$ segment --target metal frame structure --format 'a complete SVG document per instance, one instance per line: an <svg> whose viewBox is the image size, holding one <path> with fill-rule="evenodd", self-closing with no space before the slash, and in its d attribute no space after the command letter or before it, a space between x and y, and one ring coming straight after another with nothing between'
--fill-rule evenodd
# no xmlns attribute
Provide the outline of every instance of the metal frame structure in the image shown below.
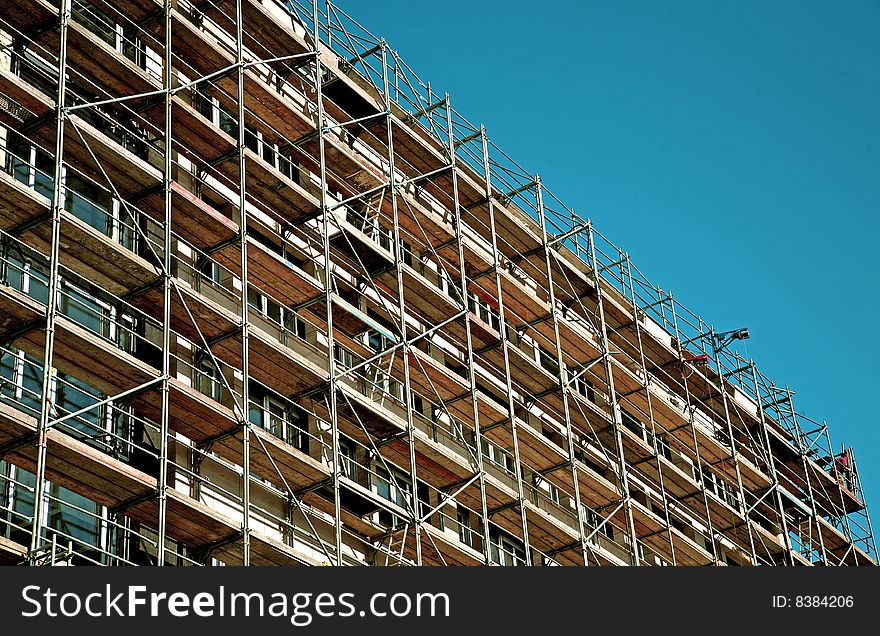
<svg viewBox="0 0 880 636"><path fill-rule="evenodd" d="M833 450L826 425L796 412L792 391L772 383L725 337L646 278L623 252L490 141L484 126L469 123L389 47L329 0L26 0L0 17L0 474L0 556L11 563L200 564L875 565L876 547L852 449Z"/></svg>

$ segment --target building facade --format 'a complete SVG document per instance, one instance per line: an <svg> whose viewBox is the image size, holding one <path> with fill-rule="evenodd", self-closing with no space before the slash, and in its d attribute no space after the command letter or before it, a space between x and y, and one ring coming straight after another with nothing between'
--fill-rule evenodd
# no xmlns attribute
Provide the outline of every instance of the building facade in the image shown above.
<svg viewBox="0 0 880 636"><path fill-rule="evenodd" d="M472 125L412 72L400 56L331 2L299 0L24 0L3 5L0 36L0 554L6 563L344 565L868 565L877 554L852 449L832 447L827 426L798 414L790 389L773 383L735 349L748 330L718 331L646 279L625 254L489 141L484 127Z"/></svg>

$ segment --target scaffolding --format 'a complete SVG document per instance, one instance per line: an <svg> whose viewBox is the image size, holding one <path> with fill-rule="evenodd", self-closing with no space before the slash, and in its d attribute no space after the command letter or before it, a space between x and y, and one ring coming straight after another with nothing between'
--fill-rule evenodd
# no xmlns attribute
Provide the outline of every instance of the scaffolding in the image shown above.
<svg viewBox="0 0 880 636"><path fill-rule="evenodd" d="M832 447L827 425L796 412L793 390L773 383L735 349L742 332L719 332L644 276L627 255L489 140L484 126L471 124L391 49L332 2L297 0L23 0L0 16L0 428L0 561L38 564L451 565L874 565L876 548L853 451Z"/></svg>

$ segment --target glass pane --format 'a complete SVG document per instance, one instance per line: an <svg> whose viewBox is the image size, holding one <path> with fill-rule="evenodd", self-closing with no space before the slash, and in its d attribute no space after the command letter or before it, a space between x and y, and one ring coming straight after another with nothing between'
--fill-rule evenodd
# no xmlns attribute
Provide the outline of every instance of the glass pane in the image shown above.
<svg viewBox="0 0 880 636"><path fill-rule="evenodd" d="M249 287L247 293L249 306L261 313L263 312L263 297L257 292L252 288Z"/></svg>
<svg viewBox="0 0 880 636"><path fill-rule="evenodd" d="M29 356L25 356L23 368L23 375L21 383L22 391L22 396L20 402L25 406L30 408L35 412L39 412L41 403L42 371L42 364Z"/></svg>
<svg viewBox="0 0 880 636"><path fill-rule="evenodd" d="M102 399L101 394L84 383L71 377L61 374L59 378L56 390L56 407L60 415L66 415L94 405ZM94 408L84 413L65 421L61 426L82 433L89 438L99 436L103 433L102 408Z"/></svg>
<svg viewBox="0 0 880 636"><path fill-rule="evenodd" d="M53 195L54 173L54 163L51 157L47 154L37 150L35 159L36 166L34 182L34 187L36 191L51 200Z"/></svg>
<svg viewBox="0 0 880 636"><path fill-rule="evenodd" d="M16 180L26 185L30 184L31 167L29 164L31 153L31 146L16 133L11 132L11 138L8 144L9 160L9 171Z"/></svg>
<svg viewBox="0 0 880 636"><path fill-rule="evenodd" d="M52 498L49 505L49 526L67 535L93 545L97 544L98 532L97 505L90 500L78 494L59 486L53 486L52 491Z"/></svg>
<svg viewBox="0 0 880 636"><path fill-rule="evenodd" d="M0 351L0 396L7 398L14 398L16 389L15 383L16 375L16 369L18 361L18 356L12 352L8 351Z"/></svg>
<svg viewBox="0 0 880 636"><path fill-rule="evenodd" d="M266 301L267 310L266 311L266 315L273 321L278 324L281 324L281 307L276 303L272 301L267 298Z"/></svg>
<svg viewBox="0 0 880 636"><path fill-rule="evenodd" d="M263 427L263 408L257 403L251 400L249 410L249 420L251 423Z"/></svg>
<svg viewBox="0 0 880 636"><path fill-rule="evenodd" d="M72 320L95 333L107 336L109 323L105 316L105 308L95 299L75 288L66 287L62 296L62 312Z"/></svg>
<svg viewBox="0 0 880 636"><path fill-rule="evenodd" d="M256 131L246 126L245 129L245 146L250 149L256 153L258 153L260 144L257 135Z"/></svg>
<svg viewBox="0 0 880 636"><path fill-rule="evenodd" d="M111 228L111 219L109 213L111 206L111 200L109 194L101 190L94 185L74 175L68 175L66 185L65 208L75 216L101 232L109 235Z"/></svg>
<svg viewBox="0 0 880 636"><path fill-rule="evenodd" d="M238 125L234 117L231 116L221 109L220 112L220 128L236 140L238 137Z"/></svg>
<svg viewBox="0 0 880 636"><path fill-rule="evenodd" d="M24 268L23 263L10 254L4 258L3 269L3 279L0 283L7 285L18 290L23 290L24 277L23 272Z"/></svg>
<svg viewBox="0 0 880 636"><path fill-rule="evenodd" d="M14 517L14 521L17 525L27 527L34 513L34 494L33 489L36 482L33 474L18 468L15 474L15 480L20 483L14 485L13 500L13 510L17 513ZM11 534L12 539L25 544L29 543L29 532L13 530Z"/></svg>
<svg viewBox="0 0 880 636"><path fill-rule="evenodd" d="M108 44L115 47L115 24L108 18L98 11L89 3L84 2L76 3L72 8L72 14L76 21L82 24Z"/></svg>

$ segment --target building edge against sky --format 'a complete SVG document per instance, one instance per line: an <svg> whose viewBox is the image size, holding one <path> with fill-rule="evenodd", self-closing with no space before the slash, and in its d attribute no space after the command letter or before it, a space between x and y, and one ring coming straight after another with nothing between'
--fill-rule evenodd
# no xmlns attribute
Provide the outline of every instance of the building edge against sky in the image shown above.
<svg viewBox="0 0 880 636"><path fill-rule="evenodd" d="M387 46L334 4L296 1L25 0L0 18L0 118L4 169L0 174L0 414L0 553L6 563L247 564L874 565L876 549L853 450L833 447L827 425L798 414L791 390L768 379L735 349L747 329L717 330L647 280L630 258L499 149Z"/></svg>

